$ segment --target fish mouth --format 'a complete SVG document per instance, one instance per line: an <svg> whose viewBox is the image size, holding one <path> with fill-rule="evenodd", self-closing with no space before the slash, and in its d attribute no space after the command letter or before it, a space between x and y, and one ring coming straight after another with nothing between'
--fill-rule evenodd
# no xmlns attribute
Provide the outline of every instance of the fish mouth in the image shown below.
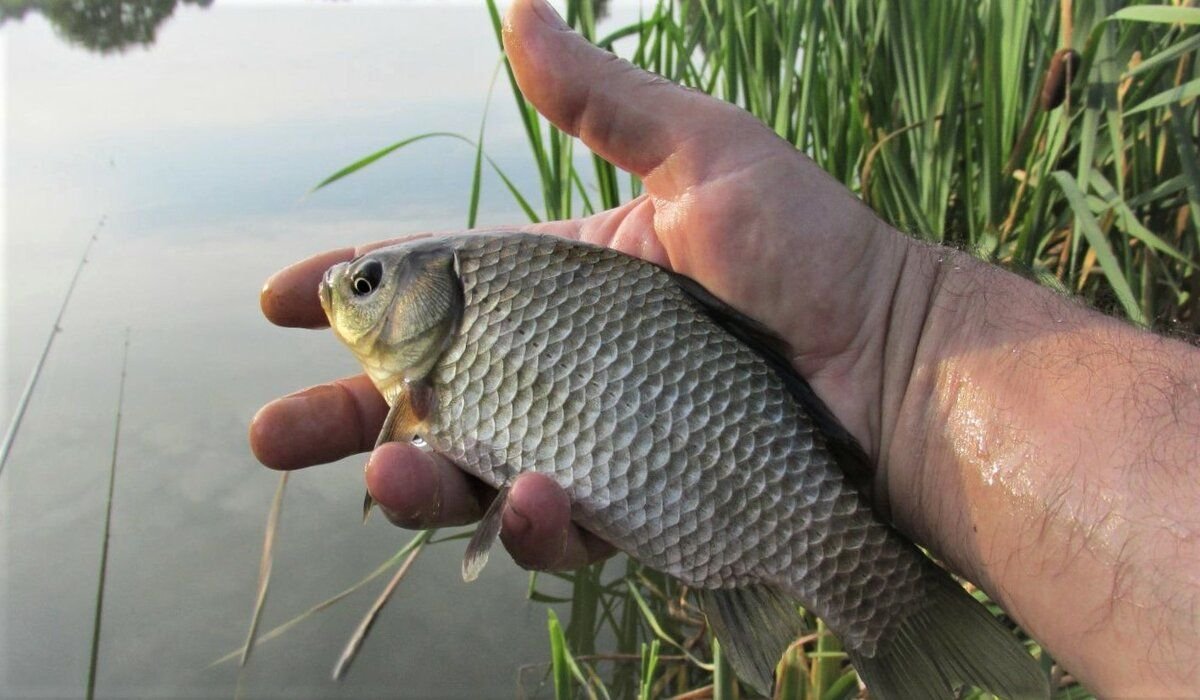
<svg viewBox="0 0 1200 700"><path fill-rule="evenodd" d="M333 319L332 298L332 280L334 267L330 267L325 273L318 287L318 295L321 306L327 318L331 323Z"/></svg>

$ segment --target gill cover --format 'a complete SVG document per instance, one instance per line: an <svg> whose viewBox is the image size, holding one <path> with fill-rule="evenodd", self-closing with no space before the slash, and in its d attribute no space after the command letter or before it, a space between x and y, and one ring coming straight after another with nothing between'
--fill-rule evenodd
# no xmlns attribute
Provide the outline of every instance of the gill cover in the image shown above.
<svg viewBox="0 0 1200 700"><path fill-rule="evenodd" d="M322 283L321 295L332 327L340 339L352 349L368 374L390 404L394 403L402 382L415 382L427 375L453 335L462 313L463 297L456 256L452 249L440 243L401 244L368 253L353 261L332 267Z"/></svg>

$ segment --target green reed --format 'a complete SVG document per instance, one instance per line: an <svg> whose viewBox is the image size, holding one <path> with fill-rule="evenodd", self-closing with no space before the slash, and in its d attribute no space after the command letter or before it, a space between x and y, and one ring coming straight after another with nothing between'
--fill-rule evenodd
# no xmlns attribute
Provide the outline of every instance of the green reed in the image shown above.
<svg viewBox="0 0 1200 700"><path fill-rule="evenodd" d="M1200 252L1200 160L1197 156L1198 9L1116 2L988 1L972 5L953 1L677 0L659 2L648 17L598 38L588 2L570 0L566 19L589 39L671 79L741 105L865 199L888 221L925 239L964 247L987 259L1017 267L1083 295L1100 306L1140 324L1155 324L1193 333L1200 329L1196 267ZM615 168L597 157L589 181L570 157L575 142L544 123L511 83L541 182L545 218L561 218L612 206L640 191L634 178L622 194ZM1078 63L1051 60L1059 48L1077 51ZM489 2L492 19L499 31L499 11Z"/></svg>
<svg viewBox="0 0 1200 700"><path fill-rule="evenodd" d="M1079 293L1095 306L1136 323L1194 335L1200 331L1200 158L1198 152L1200 9L1157 3L1136 4L1111 0L983 0L977 3L941 0L659 0L637 20L599 35L591 0L566 0L566 20L586 38L650 70L743 107L859 195L890 223L925 240L957 246L1063 290ZM624 560L565 574L532 575L528 594L532 602L570 604L567 628L550 612L550 657L545 676L557 697L745 697L683 587L667 577ZM476 150L467 224L476 222L484 161L532 222L581 216L617 205L641 192L640 182L593 154L587 169L574 156L583 146L542 119L520 93L509 65L503 64L538 177L538 193L523 194L484 150L486 113L477 138L432 132L400 141L349 166L318 185L325 186L419 139L444 135L470 143ZM860 696L859 683L837 640L811 615L808 629L781 661L777 697L830 700ZM1091 697L1031 641L1054 685L1056 698ZM555 598L538 587L546 576L569 582L571 598ZM486 3L499 42L501 16L494 0Z"/></svg>

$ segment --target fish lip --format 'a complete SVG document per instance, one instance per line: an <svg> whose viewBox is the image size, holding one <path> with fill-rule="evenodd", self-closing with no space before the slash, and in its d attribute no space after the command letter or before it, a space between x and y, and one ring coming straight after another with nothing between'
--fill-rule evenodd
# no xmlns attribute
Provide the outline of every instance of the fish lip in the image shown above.
<svg viewBox="0 0 1200 700"><path fill-rule="evenodd" d="M332 304L332 279L334 267L330 267L325 273L321 281L318 286L318 297L322 308L327 318L332 322L333 315Z"/></svg>

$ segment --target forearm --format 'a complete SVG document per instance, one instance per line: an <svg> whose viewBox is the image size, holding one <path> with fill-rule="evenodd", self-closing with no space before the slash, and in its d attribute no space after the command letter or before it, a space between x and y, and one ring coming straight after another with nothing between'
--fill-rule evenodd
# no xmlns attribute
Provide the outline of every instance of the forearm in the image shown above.
<svg viewBox="0 0 1200 700"><path fill-rule="evenodd" d="M1100 693L1128 695L1191 691L1200 680L1200 351L1115 321L1018 277L954 253L919 247L909 260L906 275L914 289L925 279L925 304L917 293L913 304L924 309L912 370L886 454L887 494L898 524L981 584L1068 667Z"/></svg>

